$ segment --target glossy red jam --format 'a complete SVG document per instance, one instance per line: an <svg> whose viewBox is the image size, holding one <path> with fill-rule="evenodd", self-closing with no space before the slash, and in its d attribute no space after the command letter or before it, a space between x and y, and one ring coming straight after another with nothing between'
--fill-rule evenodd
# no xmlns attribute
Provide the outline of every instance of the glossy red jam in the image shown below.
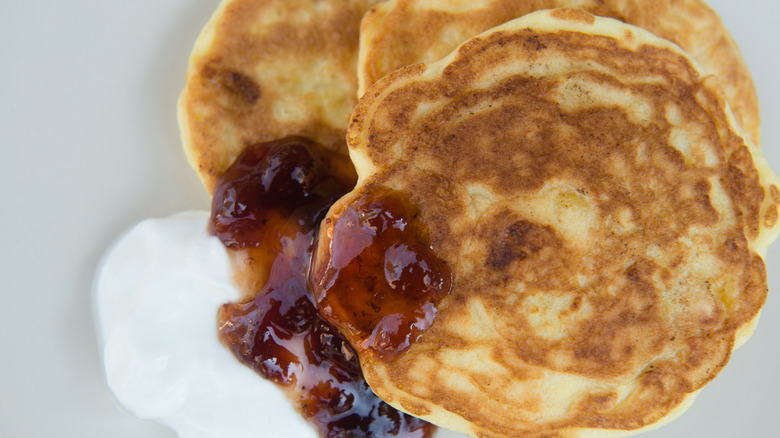
<svg viewBox="0 0 780 438"><path fill-rule="evenodd" d="M345 438L372 437L431 437L436 427L419 419L399 412L376 397L363 378L355 351L337 329L320 315L309 296L307 277L317 225L332 202L350 189L354 183L354 175L344 171L346 158L333 157L316 144L297 137L249 148L224 175L215 188L211 229L233 251L241 254L246 264L239 267L239 275L258 278L253 283L262 284L246 302L224 304L219 315L219 337L242 363L284 388L291 400L322 437Z"/></svg>
<svg viewBox="0 0 780 438"><path fill-rule="evenodd" d="M416 215L407 200L398 192L386 190L379 193L363 196L347 205L326 228L325 234L321 239L311 276L314 299L322 314L341 329L356 348L373 352L383 361L392 361L402 355L431 325L436 314L436 305L451 289L451 274L446 264L437 256L426 242L425 233L413 220Z"/></svg>
<svg viewBox="0 0 780 438"><path fill-rule="evenodd" d="M333 202L354 186L355 177L347 158L326 153L324 149L307 139L299 137L288 137L284 139L248 147L228 170L221 176L213 192L210 231L222 240L225 245L232 248L263 246L276 243L277 236L287 234L299 228L313 229Z"/></svg>

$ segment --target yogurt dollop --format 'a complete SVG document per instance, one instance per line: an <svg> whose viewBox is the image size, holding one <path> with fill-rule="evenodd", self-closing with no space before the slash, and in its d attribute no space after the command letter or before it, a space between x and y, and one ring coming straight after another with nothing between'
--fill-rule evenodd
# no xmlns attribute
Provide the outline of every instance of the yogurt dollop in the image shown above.
<svg viewBox="0 0 780 438"><path fill-rule="evenodd" d="M229 257L222 243L206 231L209 212L185 212L163 219L152 219L141 222L122 237L106 255L95 282L95 305L98 334L104 346L104 362L108 385L120 403L139 418L158 422L173 428L181 438L204 438L252 435L267 438L317 438L317 434L294 409L281 390L238 362L218 340L216 324L217 313L222 304L240 299L240 292L233 285Z"/></svg>

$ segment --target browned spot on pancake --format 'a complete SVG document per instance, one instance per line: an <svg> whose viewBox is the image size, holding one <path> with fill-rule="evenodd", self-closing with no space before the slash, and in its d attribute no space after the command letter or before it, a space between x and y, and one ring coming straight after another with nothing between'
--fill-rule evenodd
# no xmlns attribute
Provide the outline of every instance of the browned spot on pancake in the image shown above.
<svg viewBox="0 0 780 438"><path fill-rule="evenodd" d="M410 399L401 399L399 403L402 407L404 411L412 415L419 416L423 416L431 414L431 410L423 404L414 401Z"/></svg>
<svg viewBox="0 0 780 438"><path fill-rule="evenodd" d="M245 104L250 105L255 103L260 96L260 87L252 78L242 73L228 69L221 68L218 61L212 61L203 66L201 72L201 76L205 79L218 83L230 96L236 98L230 102L238 105Z"/></svg>
<svg viewBox="0 0 780 438"><path fill-rule="evenodd" d="M541 226L525 220L521 220L512 224L501 233L496 236L494 241L490 248L490 253L489 257L486 261L487 266L493 269L502 269L507 267L511 263L515 261L522 261L527 257L533 255L546 246L549 242L554 240L554 233L551 227L547 226Z"/></svg>
<svg viewBox="0 0 780 438"><path fill-rule="evenodd" d="M739 206L743 217L748 237L753 238L758 236L760 228L760 207L766 194L760 183L758 172L753 162L749 149L743 144L731 153L728 160L728 171L726 177L726 184L732 192L740 194L732 198Z"/></svg>
<svg viewBox="0 0 780 438"><path fill-rule="evenodd" d="M769 189L770 193L770 195L775 202L779 204L780 204L780 188L777 187L779 186L772 184Z"/></svg>
<svg viewBox="0 0 780 438"><path fill-rule="evenodd" d="M618 394L614 393L606 393L602 394L594 394L589 396L586 402L589 405L595 407L600 406L597 410L601 411L609 409L614 406L618 398Z"/></svg>
<svg viewBox="0 0 780 438"><path fill-rule="evenodd" d="M740 233L734 233L725 239L725 240L717 249L717 254L719 258L727 263L737 266L742 265L749 261L750 257L748 242L744 235Z"/></svg>
<svg viewBox="0 0 780 438"><path fill-rule="evenodd" d="M553 17L566 21L579 22L587 24L593 24L595 21L595 17L591 14L583 10L579 9L567 9L563 8L554 10L550 15Z"/></svg>
<svg viewBox="0 0 780 438"><path fill-rule="evenodd" d="M253 104L260 96L260 89L259 85L246 75L237 72L229 71L224 71L220 78L220 82L226 90L241 98L245 104Z"/></svg>
<svg viewBox="0 0 780 438"><path fill-rule="evenodd" d="M777 224L778 220L778 208L775 204L769 208L765 214L764 221L764 225L768 228L772 228Z"/></svg>
<svg viewBox="0 0 780 438"><path fill-rule="evenodd" d="M544 49L545 47L538 37L534 35L527 38L526 38L525 42L526 46L530 48L535 51L538 51Z"/></svg>

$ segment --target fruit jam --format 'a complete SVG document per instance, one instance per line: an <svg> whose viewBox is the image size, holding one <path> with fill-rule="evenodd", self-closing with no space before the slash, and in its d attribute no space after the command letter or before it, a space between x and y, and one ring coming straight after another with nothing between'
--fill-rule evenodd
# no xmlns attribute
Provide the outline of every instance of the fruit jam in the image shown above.
<svg viewBox="0 0 780 438"><path fill-rule="evenodd" d="M281 386L305 419L311 423L322 437L344 438L379 437L430 438L436 428L427 422L400 412L378 398L364 380L355 351L337 329L320 315L308 292L307 275L318 226L331 204L354 186L355 176L348 159L329 152L309 140L297 137L290 137L278 141L251 146L245 150L219 180L214 190L210 231L221 239L239 262L238 277L253 277L245 283L256 286L244 302L224 304L218 318L220 339L241 362L265 378Z"/></svg>
<svg viewBox="0 0 780 438"><path fill-rule="evenodd" d="M451 275L447 266L429 247L425 233L414 220L417 215L404 195L391 190L378 189L352 200L340 211L329 217L321 237L313 266L311 280L314 299L323 316L340 328L361 354L374 354L380 360L390 362L403 355L419 337L433 322L439 302L451 289Z"/></svg>

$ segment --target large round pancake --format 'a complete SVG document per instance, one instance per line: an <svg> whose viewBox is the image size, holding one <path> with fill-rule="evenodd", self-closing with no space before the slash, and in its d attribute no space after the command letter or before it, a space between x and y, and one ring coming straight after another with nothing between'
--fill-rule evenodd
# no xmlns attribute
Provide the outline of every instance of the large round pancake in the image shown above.
<svg viewBox="0 0 780 438"><path fill-rule="evenodd" d="M701 0L529 0L519 1L497 0L394 0L376 6L366 17L361 27L361 42L359 68L360 94L372 83L397 68L417 62L430 63L443 57L468 38L509 20L540 9L559 8L579 8L596 15L614 18L643 28L682 47L707 71L719 77L723 83L723 90L739 124L754 144L760 145L760 121L758 100L752 79L735 42L723 25L718 15Z"/></svg>
<svg viewBox="0 0 780 438"><path fill-rule="evenodd" d="M447 58L429 65L417 64L395 71L372 86L358 102L348 133L348 145L360 179L355 190L334 205L323 225L318 253L328 253L330 230L349 206L381 186L404 192L419 211L418 219L428 230L431 246L453 271L452 292L440 302L434 323L399 360L384 362L367 350L360 357L367 381L380 397L402 410L442 426L478 437L569 437L622 436L661 425L686 408L695 394L725 366L734 347L748 336L768 292L763 258L768 244L778 236L779 181L755 146L745 141L716 85L680 48L639 28L577 10L536 11L467 41Z"/></svg>
<svg viewBox="0 0 780 438"><path fill-rule="evenodd" d="M357 78L356 70L359 25L364 13L378 1L374 0L223 0L195 43L191 56L186 85L179 102L179 123L187 158L211 193L216 180L246 146L294 135L307 137L334 151L346 152L344 139L347 122L356 101Z"/></svg>

